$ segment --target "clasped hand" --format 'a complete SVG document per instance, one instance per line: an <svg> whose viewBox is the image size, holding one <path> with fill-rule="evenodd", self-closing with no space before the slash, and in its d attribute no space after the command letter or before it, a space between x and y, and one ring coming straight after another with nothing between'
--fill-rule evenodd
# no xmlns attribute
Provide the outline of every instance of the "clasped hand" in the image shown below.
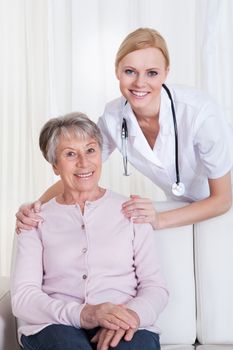
<svg viewBox="0 0 233 350"><path fill-rule="evenodd" d="M108 302L97 305L85 305L81 313L80 318L81 327L88 329L100 326L101 328L93 338L92 341L97 343L97 350L107 350L110 346L114 347L119 343L122 338L127 341L131 340L134 334L137 330L139 326L139 318L137 314L133 311L129 309L124 305L116 305Z"/></svg>

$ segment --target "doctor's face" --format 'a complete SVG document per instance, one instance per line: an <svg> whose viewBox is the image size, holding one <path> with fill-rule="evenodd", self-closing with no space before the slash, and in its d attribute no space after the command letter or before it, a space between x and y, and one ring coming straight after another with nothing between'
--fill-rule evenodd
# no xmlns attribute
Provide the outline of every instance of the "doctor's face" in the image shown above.
<svg viewBox="0 0 233 350"><path fill-rule="evenodd" d="M144 113L149 115L158 111L160 104L160 96L162 85L165 81L168 73L168 68L166 65L165 59L161 51L156 48L151 47L134 51L125 56L119 63L116 74L119 81L120 89L123 96L127 99L135 113Z"/></svg>

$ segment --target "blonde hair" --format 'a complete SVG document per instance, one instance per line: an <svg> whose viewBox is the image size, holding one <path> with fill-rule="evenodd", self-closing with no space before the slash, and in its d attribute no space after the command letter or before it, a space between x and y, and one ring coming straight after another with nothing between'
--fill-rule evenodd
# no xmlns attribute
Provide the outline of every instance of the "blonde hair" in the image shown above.
<svg viewBox="0 0 233 350"><path fill-rule="evenodd" d="M169 54L166 42L159 32L153 29L149 28L139 28L129 34L128 34L121 44L116 55L115 64L115 70L117 70L120 62L126 55L134 51L151 47L159 49L162 53L165 59L166 64L166 68L168 68L170 64Z"/></svg>

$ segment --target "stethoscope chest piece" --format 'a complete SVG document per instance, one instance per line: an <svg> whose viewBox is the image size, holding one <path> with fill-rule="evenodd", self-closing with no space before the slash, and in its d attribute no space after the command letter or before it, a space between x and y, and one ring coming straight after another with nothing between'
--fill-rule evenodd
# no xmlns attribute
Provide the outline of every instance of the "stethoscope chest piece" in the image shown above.
<svg viewBox="0 0 233 350"><path fill-rule="evenodd" d="M175 182L172 186L172 193L176 196L180 196L184 195L185 191L185 185L181 182L177 183Z"/></svg>

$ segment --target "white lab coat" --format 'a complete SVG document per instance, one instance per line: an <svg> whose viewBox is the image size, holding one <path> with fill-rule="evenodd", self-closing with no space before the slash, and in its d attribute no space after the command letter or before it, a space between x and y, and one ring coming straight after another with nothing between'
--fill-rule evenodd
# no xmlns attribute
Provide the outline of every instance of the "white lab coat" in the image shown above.
<svg viewBox="0 0 233 350"><path fill-rule="evenodd" d="M126 120L128 128L128 161L143 174L162 189L169 198L190 202L200 200L209 196L208 178L213 179L223 176L231 170L233 175L233 130L227 122L219 106L208 96L202 92L195 89L177 86L169 87L172 95L175 107L178 131L179 161L180 180L185 184L185 196L178 197L174 196L171 191L172 184L176 181L175 162L175 143L174 128L170 101L166 92L162 88L160 113L159 117L160 129L153 149L151 149L139 126L129 103L125 104L125 99L122 97L107 103L103 116L97 121L103 136L103 160L107 159L112 152L117 147L122 154L121 128L123 116Z"/></svg>

